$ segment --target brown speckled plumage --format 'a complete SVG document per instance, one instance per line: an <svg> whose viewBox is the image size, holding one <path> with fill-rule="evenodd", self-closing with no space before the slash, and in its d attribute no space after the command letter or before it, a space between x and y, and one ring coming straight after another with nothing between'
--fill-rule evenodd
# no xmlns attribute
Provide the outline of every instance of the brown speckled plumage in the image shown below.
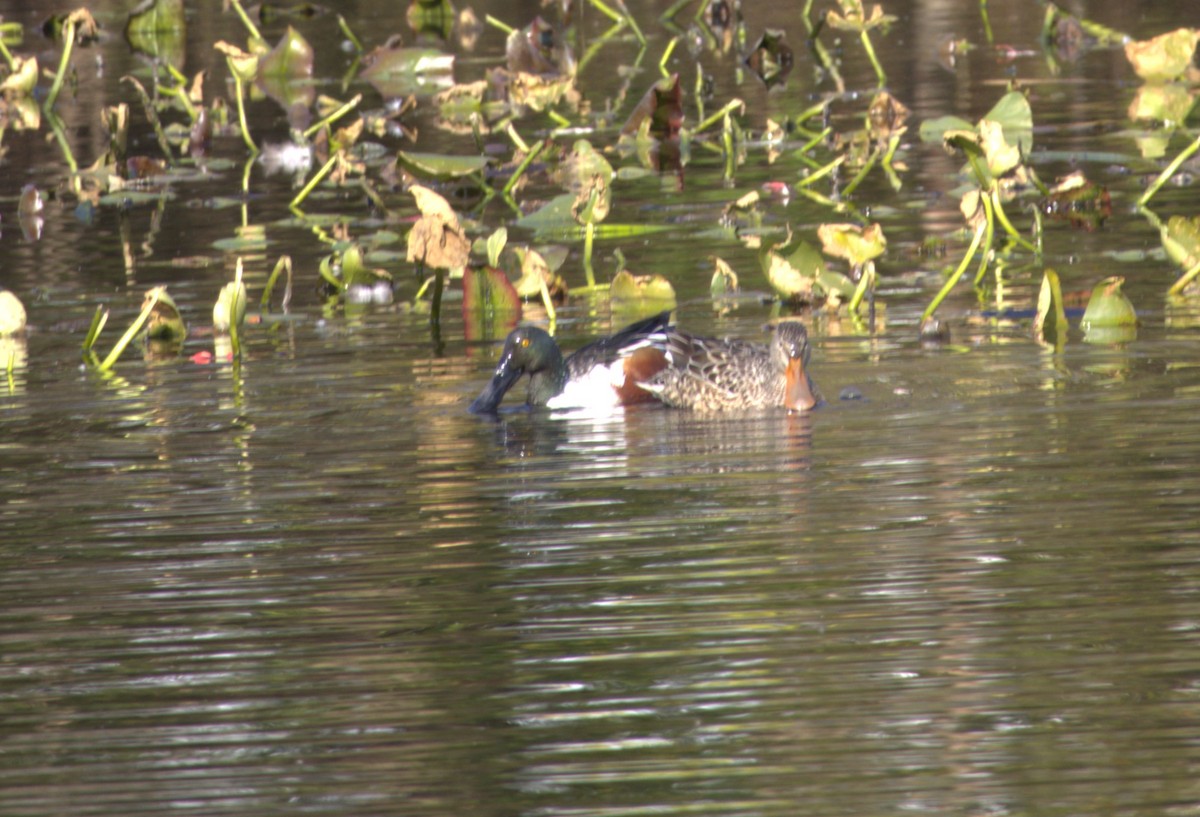
<svg viewBox="0 0 1200 817"><path fill-rule="evenodd" d="M819 402L815 387L805 371L810 352L806 330L798 320L781 321L775 328L771 342L765 345L737 339L700 338L675 330L669 333L667 346L668 366L641 384L669 406L709 413L760 408L779 407L799 411L810 409ZM789 385L789 371L793 379Z"/></svg>

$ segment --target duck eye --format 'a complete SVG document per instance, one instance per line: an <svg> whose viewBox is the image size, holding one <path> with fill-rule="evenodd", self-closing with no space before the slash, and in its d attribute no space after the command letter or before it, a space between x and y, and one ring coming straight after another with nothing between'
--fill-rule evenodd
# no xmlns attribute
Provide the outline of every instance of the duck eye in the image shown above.
<svg viewBox="0 0 1200 817"><path fill-rule="evenodd" d="M527 338L523 338L519 341L522 348L527 348L530 344L530 340Z"/></svg>

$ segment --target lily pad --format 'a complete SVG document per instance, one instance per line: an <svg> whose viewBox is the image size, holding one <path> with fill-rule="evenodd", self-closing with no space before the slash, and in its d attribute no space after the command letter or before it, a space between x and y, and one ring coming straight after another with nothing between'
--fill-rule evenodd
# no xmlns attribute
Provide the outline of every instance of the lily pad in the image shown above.
<svg viewBox="0 0 1200 817"><path fill-rule="evenodd" d="M167 292L165 287L156 287L147 292L144 298L143 309L152 304L146 326L146 336L148 340L181 343L186 338L187 332L185 323L173 299Z"/></svg>
<svg viewBox="0 0 1200 817"><path fill-rule="evenodd" d="M1136 312L1131 302L1121 289L1125 279L1120 276L1113 276L1103 280L1094 287L1080 325L1085 329L1132 326L1137 324Z"/></svg>
<svg viewBox="0 0 1200 817"><path fill-rule="evenodd" d="M1135 121L1150 121L1170 126L1179 126L1186 120L1196 101L1195 94L1181 84L1172 82L1163 84L1149 84L1139 87L1128 109L1128 117Z"/></svg>
<svg viewBox="0 0 1200 817"><path fill-rule="evenodd" d="M455 56L437 49L396 47L384 45L363 59L367 66L360 74L366 80L385 98L400 98L415 94L432 94L451 86Z"/></svg>
<svg viewBox="0 0 1200 817"><path fill-rule="evenodd" d="M1187 271L1200 263L1200 216L1189 218L1181 216L1173 216L1168 220L1166 225L1160 229L1160 236L1163 246L1171 260Z"/></svg>
<svg viewBox="0 0 1200 817"><path fill-rule="evenodd" d="M397 154L397 162L407 170L418 177L445 180L464 177L483 170L488 164L488 158L484 156L466 156L400 151Z"/></svg>
<svg viewBox="0 0 1200 817"><path fill-rule="evenodd" d="M429 189L415 184L411 189L422 215L410 231L407 240L407 260L437 269L455 269L465 265L469 256L470 244L456 214L443 197Z"/></svg>
<svg viewBox="0 0 1200 817"><path fill-rule="evenodd" d="M186 28L183 0L146 0L131 12L124 30L125 37L133 49L163 61L181 70L184 63Z"/></svg>
<svg viewBox="0 0 1200 817"><path fill-rule="evenodd" d="M674 309L676 302L675 292L669 281L660 274L635 275L627 270L623 270L614 277L610 287L610 296L614 302L622 302L621 306L627 310L633 303L657 307L656 311Z"/></svg>
<svg viewBox="0 0 1200 817"><path fill-rule="evenodd" d="M1200 29L1181 28L1146 41L1136 41L1125 43L1125 55L1140 78L1149 82L1167 82L1181 77L1191 65L1197 44L1200 40Z"/></svg>
<svg viewBox="0 0 1200 817"><path fill-rule="evenodd" d="M469 267L464 270L462 282L463 287L462 313L464 322L468 328L468 336L473 339L497 337L507 333L517 322L521 314L521 301L516 290L503 272L493 267L486 266L478 268Z"/></svg>
<svg viewBox="0 0 1200 817"><path fill-rule="evenodd" d="M20 300L11 292L7 290L0 290L0 336L5 336L17 334L23 331L26 325L26 311Z"/></svg>
<svg viewBox="0 0 1200 817"><path fill-rule="evenodd" d="M1060 281L1055 270L1047 268L1044 273L1037 304L1037 309L1033 326L1034 335L1049 344L1060 345L1065 338L1068 326L1065 311Z"/></svg>
<svg viewBox="0 0 1200 817"><path fill-rule="evenodd" d="M881 255L886 249L887 243L880 224L873 224L863 227L852 224L823 224L818 227L818 235L825 253L835 257L845 259L853 265L858 266Z"/></svg>

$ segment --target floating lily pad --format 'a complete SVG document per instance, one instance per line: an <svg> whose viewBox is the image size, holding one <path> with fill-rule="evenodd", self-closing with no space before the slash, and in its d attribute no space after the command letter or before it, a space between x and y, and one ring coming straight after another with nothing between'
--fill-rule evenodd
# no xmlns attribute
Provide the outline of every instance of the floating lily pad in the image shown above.
<svg viewBox="0 0 1200 817"><path fill-rule="evenodd" d="M1125 279L1120 276L1113 276L1103 280L1094 287L1081 322L1082 327L1089 331L1095 328L1124 327L1136 325L1137 320L1136 312L1131 302L1121 289Z"/></svg>
<svg viewBox="0 0 1200 817"><path fill-rule="evenodd" d="M468 267L464 270L462 282L463 286L462 312L464 322L468 328L468 337L475 339L501 337L515 326L521 314L521 300L516 290L502 271L489 266L477 268Z"/></svg>
<svg viewBox="0 0 1200 817"><path fill-rule="evenodd" d="M186 325L173 299L167 292L165 287L156 287L145 294L143 308L150 307L150 311L146 326L146 336L148 340L182 343L187 334Z"/></svg>
<svg viewBox="0 0 1200 817"><path fill-rule="evenodd" d="M0 337L17 334L24 331L26 324L26 311L20 300L11 292L7 290L0 290Z"/></svg>
<svg viewBox="0 0 1200 817"><path fill-rule="evenodd" d="M886 249L887 243L880 224L872 224L866 227L852 224L823 224L818 227L818 236L821 241L823 251L832 256L846 260L856 267L881 255Z"/></svg>
<svg viewBox="0 0 1200 817"><path fill-rule="evenodd" d="M1039 295L1033 329L1035 336L1050 344L1057 346L1061 344L1065 338L1068 327L1059 277L1053 269L1047 268L1044 273Z"/></svg>
<svg viewBox="0 0 1200 817"><path fill-rule="evenodd" d="M436 49L383 46L363 59L367 66L360 74L385 98L400 98L415 94L433 94L450 86L453 82L454 55Z"/></svg>
<svg viewBox="0 0 1200 817"><path fill-rule="evenodd" d="M1128 117L1135 121L1150 121L1170 126L1179 126L1186 120L1196 101L1195 94L1181 84L1172 82L1161 84L1147 84L1138 88L1128 109Z"/></svg>
<svg viewBox="0 0 1200 817"><path fill-rule="evenodd" d="M483 170L487 166L489 159L484 156L466 156L400 151L397 154L397 162L410 172L419 177L445 180L464 177Z"/></svg>
<svg viewBox="0 0 1200 817"><path fill-rule="evenodd" d="M633 303L654 305L656 311L675 308L676 296L673 287L666 278L659 274L635 275L627 270L623 270L614 277L610 287L610 296L614 302L623 302L622 307L627 308Z"/></svg>
<svg viewBox="0 0 1200 817"><path fill-rule="evenodd" d="M1125 54L1139 77L1149 82L1162 82L1174 80L1182 76L1191 65L1197 44L1200 40L1200 29L1181 28L1149 40L1128 42L1125 46Z"/></svg>
<svg viewBox="0 0 1200 817"><path fill-rule="evenodd" d="M133 49L163 61L179 69L183 68L186 36L186 25L183 0L146 0L131 12L124 30L125 37Z"/></svg>
<svg viewBox="0 0 1200 817"><path fill-rule="evenodd" d="M1187 271L1200 263L1200 216L1189 218L1181 216L1172 216L1164 227L1160 228L1160 235L1163 246L1171 260Z"/></svg>

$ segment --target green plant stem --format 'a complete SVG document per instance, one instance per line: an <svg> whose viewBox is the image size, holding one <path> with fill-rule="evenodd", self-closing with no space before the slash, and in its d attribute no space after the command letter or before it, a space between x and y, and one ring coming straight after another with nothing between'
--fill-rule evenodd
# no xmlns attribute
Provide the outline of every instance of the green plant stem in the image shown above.
<svg viewBox="0 0 1200 817"><path fill-rule="evenodd" d="M664 21L671 20L681 9L693 0L677 0L660 15L660 21ZM698 14L702 13L705 4L702 0Z"/></svg>
<svg viewBox="0 0 1200 817"><path fill-rule="evenodd" d="M145 303L139 316L124 334L111 351L98 367L100 371L109 371L131 341L142 328L159 300L157 292L146 305Z"/></svg>
<svg viewBox="0 0 1200 817"><path fill-rule="evenodd" d="M289 204L289 208L296 209L332 170L339 156L335 153L304 187L294 198Z"/></svg>
<svg viewBox="0 0 1200 817"><path fill-rule="evenodd" d="M121 80L134 86L137 91L142 102L145 114L155 133L156 138L168 164L172 164L173 158L171 148L164 129L155 109L153 103L141 82L129 75L125 75Z"/></svg>
<svg viewBox="0 0 1200 817"><path fill-rule="evenodd" d="M620 32L624 25L619 22L605 31L600 37L592 41L587 50L579 61L576 70L577 75L581 74L588 64L606 43ZM639 62L642 54L639 51Z"/></svg>
<svg viewBox="0 0 1200 817"><path fill-rule="evenodd" d="M261 41L263 39L259 31L243 8L240 0L230 0L231 4L234 8L241 21L246 28L253 39Z"/></svg>
<svg viewBox="0 0 1200 817"><path fill-rule="evenodd" d="M878 83L878 87L883 88L886 83L886 75L876 56L869 33L865 30L860 32L860 38L864 48L877 76Z"/></svg>
<svg viewBox="0 0 1200 817"><path fill-rule="evenodd" d="M970 261L979 249L986 230L985 225L979 225L965 255L953 274L950 276L923 313L921 318L922 322L930 318L945 298L957 283L964 273Z"/></svg>
<svg viewBox="0 0 1200 817"><path fill-rule="evenodd" d="M995 215L1001 225L1016 243L1032 252L1037 253L1036 247L1030 242L1022 237L1007 218L1000 200L998 188L994 187L989 194L992 199Z"/></svg>
<svg viewBox="0 0 1200 817"><path fill-rule="evenodd" d="M444 287L444 282L446 271L439 268L435 272L433 288L433 293L431 297L431 324L436 326L440 324L440 311Z"/></svg>
<svg viewBox="0 0 1200 817"><path fill-rule="evenodd" d="M873 261L868 261L862 268L858 285L848 305L848 309L852 314L856 314L865 294L869 291L874 291L875 270Z"/></svg>
<svg viewBox="0 0 1200 817"><path fill-rule="evenodd" d="M0 52L5 60L11 72L14 67L15 61L11 53L5 44L0 39Z"/></svg>
<svg viewBox="0 0 1200 817"><path fill-rule="evenodd" d="M506 183L501 192L502 196L509 196L511 192L528 167L537 157L545 147L545 140L539 140L533 147L527 151L525 156L514 171L512 175Z"/></svg>
<svg viewBox="0 0 1200 817"><path fill-rule="evenodd" d="M1160 174L1137 201L1139 207L1144 206L1161 188L1184 162L1200 149L1200 135L1178 155Z"/></svg>
<svg viewBox="0 0 1200 817"><path fill-rule="evenodd" d="M62 86L73 49L75 38L75 24L73 20L68 19L64 26L63 33L64 42L63 51L53 82L44 105L45 110L52 110Z"/></svg>
<svg viewBox="0 0 1200 817"><path fill-rule="evenodd" d="M595 280L592 262L593 245L594 241L595 227L593 222L588 221L585 228L584 251L584 269L588 287L591 289L595 289Z"/></svg>
<svg viewBox="0 0 1200 817"><path fill-rule="evenodd" d="M740 108L744 110L745 104L742 100L735 98L729 102L719 110L710 115L694 128L692 133L697 133L702 132L716 123L721 121L735 109Z"/></svg>
<svg viewBox="0 0 1200 817"><path fill-rule="evenodd" d="M493 27L498 29L507 35L511 35L516 30L490 14L485 14L485 22Z"/></svg>
<svg viewBox="0 0 1200 817"><path fill-rule="evenodd" d="M282 307L285 311L290 300L292 281L292 260L290 256L285 254L280 257L267 280L260 302L260 309L264 312L269 311L271 297L278 278L282 271L286 271L285 295L283 300Z"/></svg>
<svg viewBox="0 0 1200 817"><path fill-rule="evenodd" d="M985 214L985 231L979 265L974 278L974 284L978 286L985 275L992 252L992 245L995 233L995 221L994 210L987 196L981 198Z"/></svg>
<svg viewBox="0 0 1200 817"><path fill-rule="evenodd" d="M604 15L617 22L628 24L633 31L640 44L644 47L647 44L644 36L633 17L627 13L617 12L601 0L590 0L588 1Z"/></svg>
<svg viewBox="0 0 1200 817"><path fill-rule="evenodd" d="M244 102L244 92L242 80L238 76L233 70L232 60L227 59L231 72L234 76L235 84L235 93L239 119L239 123L244 142L253 155L257 155L259 151L250 134L246 118Z"/></svg>
<svg viewBox="0 0 1200 817"><path fill-rule="evenodd" d="M519 151L529 152L529 146L516 130L511 121L507 121L504 126L504 130Z"/></svg>
<svg viewBox="0 0 1200 817"><path fill-rule="evenodd" d="M1167 293L1173 296L1181 293L1187 285L1191 283L1200 273L1200 262L1185 272L1172 286Z"/></svg>
<svg viewBox="0 0 1200 817"><path fill-rule="evenodd" d="M660 60L658 65L661 75L665 78L671 76L666 67L666 65L673 53L680 39L676 34L668 43Z"/></svg>
<svg viewBox="0 0 1200 817"><path fill-rule="evenodd" d="M338 21L339 27L342 32L355 48L358 53L362 54L365 50L362 44L348 24L343 15L338 14Z"/></svg>
<svg viewBox="0 0 1200 817"><path fill-rule="evenodd" d="M839 156L827 164L795 182L795 188L800 189L810 186L816 182L832 173L838 167L845 162L846 158L844 154Z"/></svg>
<svg viewBox="0 0 1200 817"><path fill-rule="evenodd" d="M556 311L544 277L539 280L541 298L549 319L550 325L550 332L553 333L556 323Z"/></svg>
<svg viewBox="0 0 1200 817"><path fill-rule="evenodd" d="M845 186L841 192L841 196L850 196L875 165L878 160L878 150L872 150L867 160L859 171L851 181Z"/></svg>
<svg viewBox="0 0 1200 817"><path fill-rule="evenodd" d="M990 18L987 5L987 0L980 0L980 11L981 21L984 27L986 40L989 45L993 44L994 38L990 22Z"/></svg>
<svg viewBox="0 0 1200 817"><path fill-rule="evenodd" d="M59 145L72 176L78 176L78 165L67 138L61 118L55 112L47 110L46 117L56 141Z"/></svg>
<svg viewBox="0 0 1200 817"><path fill-rule="evenodd" d="M93 316L88 332L86 333L82 348L84 355L86 361L92 351L94 346L108 319L110 313L102 305L98 305L96 311Z"/></svg>
<svg viewBox="0 0 1200 817"><path fill-rule="evenodd" d="M309 139L323 127L329 125L357 106L362 99L362 94L357 94L354 98L345 103L303 132L304 138Z"/></svg>

